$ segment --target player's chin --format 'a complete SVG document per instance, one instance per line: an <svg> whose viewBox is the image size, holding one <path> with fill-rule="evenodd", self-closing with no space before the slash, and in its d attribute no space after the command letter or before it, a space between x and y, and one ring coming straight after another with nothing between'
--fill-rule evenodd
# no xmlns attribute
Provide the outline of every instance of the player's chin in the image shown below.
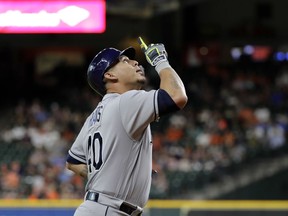
<svg viewBox="0 0 288 216"><path fill-rule="evenodd" d="M142 77L138 79L138 83L142 85L145 85L147 81L146 77L144 76L142 76Z"/></svg>

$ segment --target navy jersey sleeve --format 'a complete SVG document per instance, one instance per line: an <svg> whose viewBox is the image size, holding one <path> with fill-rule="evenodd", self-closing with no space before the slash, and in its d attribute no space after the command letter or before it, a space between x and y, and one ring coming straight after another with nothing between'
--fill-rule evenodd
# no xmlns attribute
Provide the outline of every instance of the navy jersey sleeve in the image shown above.
<svg viewBox="0 0 288 216"><path fill-rule="evenodd" d="M170 96L165 90L161 89L159 89L158 92L157 103L158 101L159 115L162 116L180 110L180 109L175 103Z"/></svg>

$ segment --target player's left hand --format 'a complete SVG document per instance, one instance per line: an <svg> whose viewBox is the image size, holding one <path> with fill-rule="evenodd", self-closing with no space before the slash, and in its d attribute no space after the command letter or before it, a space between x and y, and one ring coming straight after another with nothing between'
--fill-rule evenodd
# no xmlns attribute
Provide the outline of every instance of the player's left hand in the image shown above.
<svg viewBox="0 0 288 216"><path fill-rule="evenodd" d="M168 61L168 55L163 44L159 43L155 44L150 44L147 48L144 53L145 53L146 58L149 64L153 65L151 66L156 66L162 62L164 61Z"/></svg>
<svg viewBox="0 0 288 216"><path fill-rule="evenodd" d="M150 44L148 47L145 43L141 37L139 37L138 40L141 50L143 51L148 62L148 63L154 67L158 65L162 62L164 61L168 61L168 55L165 48L164 44L160 43L154 44Z"/></svg>
<svg viewBox="0 0 288 216"><path fill-rule="evenodd" d="M154 44L153 43L148 46L145 43L141 37L139 37L138 40L141 49L144 53L147 60L150 65L155 67L156 71L159 73L161 69L165 68L163 67L168 67L170 66L168 60L168 54L166 51L164 44L160 43ZM161 63L166 63L164 64Z"/></svg>

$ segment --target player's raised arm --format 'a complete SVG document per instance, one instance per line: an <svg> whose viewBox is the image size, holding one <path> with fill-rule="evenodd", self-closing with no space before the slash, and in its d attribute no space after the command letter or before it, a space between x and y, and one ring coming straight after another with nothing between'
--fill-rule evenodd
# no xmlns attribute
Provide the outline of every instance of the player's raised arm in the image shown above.
<svg viewBox="0 0 288 216"><path fill-rule="evenodd" d="M185 106L188 100L183 82L179 76L169 63L167 53L163 44L159 43L155 44L150 44L148 47L140 36L138 39L141 49L144 53L148 63L155 67L155 69L158 73L160 77L160 89L165 90L177 106L181 109Z"/></svg>

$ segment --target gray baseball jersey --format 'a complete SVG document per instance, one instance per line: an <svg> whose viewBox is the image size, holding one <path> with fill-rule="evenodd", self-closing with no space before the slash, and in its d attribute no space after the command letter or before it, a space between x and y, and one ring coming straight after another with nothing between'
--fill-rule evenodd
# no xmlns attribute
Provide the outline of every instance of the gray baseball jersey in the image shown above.
<svg viewBox="0 0 288 216"><path fill-rule="evenodd" d="M152 161L152 139L150 127L150 123L156 120L159 116L157 100L158 90L145 91L132 90L122 94L114 93L106 94L96 108L86 120L74 143L69 151L69 155L80 162L88 164L88 180L86 186L86 190L94 190L121 199L139 206L143 208L148 200L151 183Z"/></svg>

